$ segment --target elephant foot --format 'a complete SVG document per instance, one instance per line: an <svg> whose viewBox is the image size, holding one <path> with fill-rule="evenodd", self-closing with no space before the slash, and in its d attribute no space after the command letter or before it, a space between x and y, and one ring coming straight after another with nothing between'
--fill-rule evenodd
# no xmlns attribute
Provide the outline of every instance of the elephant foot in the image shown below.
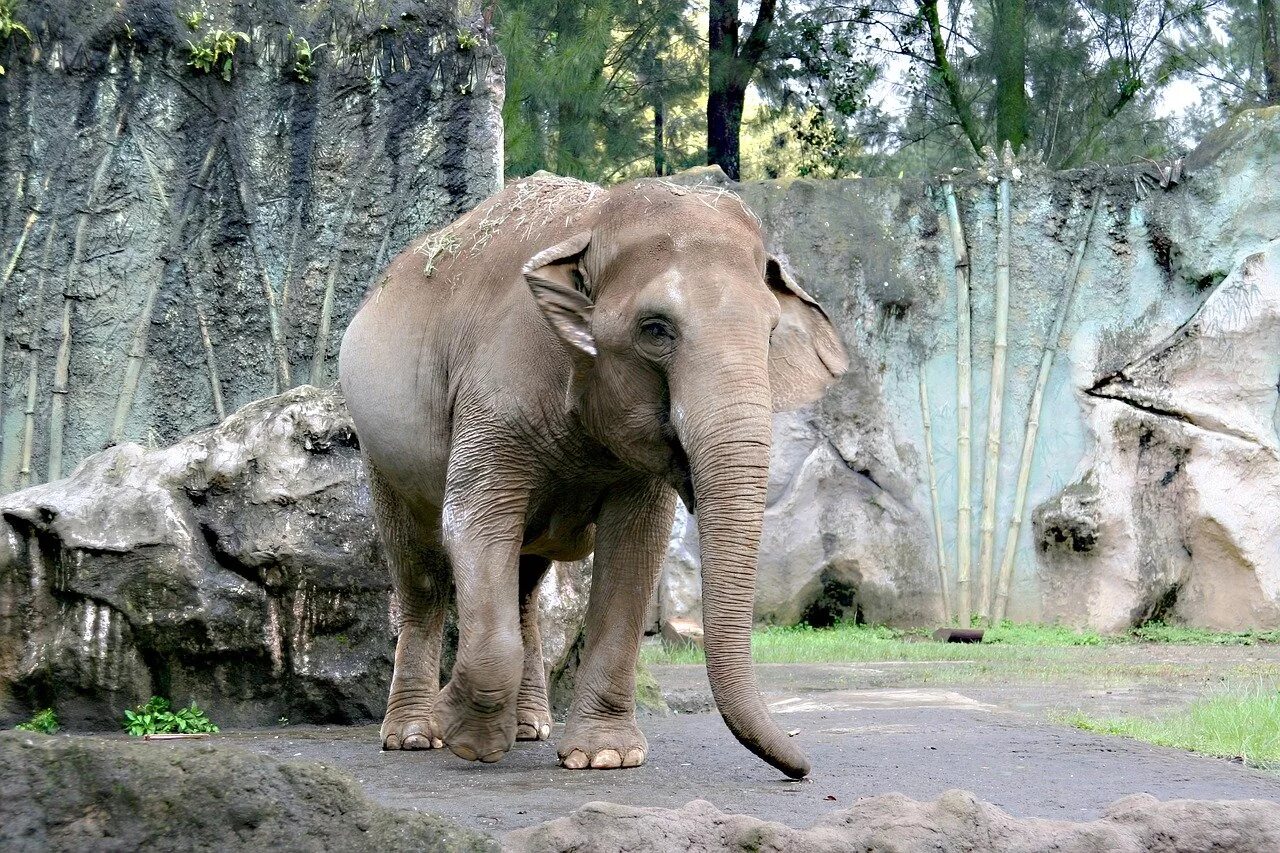
<svg viewBox="0 0 1280 853"><path fill-rule="evenodd" d="M644 763L647 756L647 740L633 719L575 721L571 719L559 744L558 753L561 765L568 769L610 769L636 767Z"/></svg>
<svg viewBox="0 0 1280 853"><path fill-rule="evenodd" d="M441 731L434 720L430 709L423 709L389 712L382 724L380 733L383 750L418 750L443 748L444 744Z"/></svg>
<svg viewBox="0 0 1280 853"><path fill-rule="evenodd" d="M441 691L435 707L435 717L440 726L444 743L455 755L466 760L490 763L500 760L512 747L516 738L516 718L513 701L505 709L500 702L496 708L478 710L475 703L467 702L453 681Z"/></svg>
<svg viewBox="0 0 1280 853"><path fill-rule="evenodd" d="M538 711L531 711L522 709L517 711L517 721L516 740L521 741L544 741L550 739L552 727L552 720L549 712L544 710Z"/></svg>

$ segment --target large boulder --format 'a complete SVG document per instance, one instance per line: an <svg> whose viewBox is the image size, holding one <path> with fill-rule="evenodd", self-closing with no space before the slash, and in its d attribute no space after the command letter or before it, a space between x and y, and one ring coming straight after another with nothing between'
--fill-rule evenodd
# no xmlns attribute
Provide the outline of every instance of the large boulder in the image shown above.
<svg viewBox="0 0 1280 853"><path fill-rule="evenodd" d="M157 450L125 444L91 456L66 479L0 497L0 721L11 721L50 705L70 727L117 727L124 710L160 694L182 704L194 700L222 725L267 725L283 717L295 722L348 722L381 718L390 681L395 638L394 601L371 513L369 493L350 416L336 390L303 386L247 406L216 427ZM544 646L548 674L570 659L584 618L591 562L554 565L541 590Z"/></svg>
<svg viewBox="0 0 1280 853"><path fill-rule="evenodd" d="M79 737L60 737L0 732L0 848L12 851L150 850L162 851L223 850L354 851L418 850L498 853L499 845L493 839L435 816L389 809L371 802L352 778L313 763L288 763L218 744L126 743Z"/></svg>
<svg viewBox="0 0 1280 853"><path fill-rule="evenodd" d="M506 835L503 848L514 853L610 853L621 850L644 853L678 850L694 853L731 853L744 850L779 851L804 850L810 853L839 853L854 850L870 853L961 853L965 851L998 850L1007 853L1038 853L1049 850L1065 853L1143 853L1154 850L1244 853L1280 849L1280 814L1272 801L1159 801L1148 795L1136 795L1115 801L1100 820L1081 822L1015 817L965 791L951 789L932 802L921 802L896 794L867 798L825 817L808 829L798 829L746 815L721 812L706 801L694 801L679 809L645 808L599 802L586 804L567 817Z"/></svg>
<svg viewBox="0 0 1280 853"><path fill-rule="evenodd" d="M1090 425L1099 439L1080 478L1036 512L1036 529L1042 561L1050 569L1045 602L1046 616L1116 631L1151 618L1230 629L1280 624L1280 517L1272 509L1280 505L1280 443L1276 422L1280 368L1280 239L1243 258L1183 326L1115 372L1103 376L1090 389Z"/></svg>

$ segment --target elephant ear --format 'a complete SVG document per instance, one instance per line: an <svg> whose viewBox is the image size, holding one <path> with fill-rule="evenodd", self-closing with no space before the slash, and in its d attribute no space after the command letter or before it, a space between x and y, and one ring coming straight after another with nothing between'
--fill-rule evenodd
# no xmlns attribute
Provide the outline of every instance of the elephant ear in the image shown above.
<svg viewBox="0 0 1280 853"><path fill-rule="evenodd" d="M781 306L781 318L770 339L769 370L774 411L788 411L817 399L848 368L848 358L842 340L820 305L796 283L777 258L769 256L766 267L766 280Z"/></svg>
<svg viewBox="0 0 1280 853"><path fill-rule="evenodd" d="M591 238L590 232L581 232L558 244L539 252L524 265L522 272L538 307L561 339L571 346L591 357L597 354L596 344L591 330L592 301L587 294L581 262Z"/></svg>

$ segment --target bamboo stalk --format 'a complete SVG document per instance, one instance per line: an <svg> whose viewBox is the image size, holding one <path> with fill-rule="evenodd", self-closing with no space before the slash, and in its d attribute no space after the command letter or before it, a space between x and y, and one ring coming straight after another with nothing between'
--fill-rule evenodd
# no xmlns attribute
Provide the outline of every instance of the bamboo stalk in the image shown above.
<svg viewBox="0 0 1280 853"><path fill-rule="evenodd" d="M61 328L61 337L55 369L55 376L51 406L48 465L48 482L61 479L62 469L63 435L65 424L66 398L69 392L69 373L71 342L71 328L72 308L74 301L71 297L64 295Z"/></svg>
<svg viewBox="0 0 1280 853"><path fill-rule="evenodd" d="M944 546L942 517L934 458L932 438L932 428L925 373L922 365L919 380L920 399L922 415L923 433L934 526L937 566L943 610L946 619L950 619L952 611L947 579L948 574Z"/></svg>
<svg viewBox="0 0 1280 853"><path fill-rule="evenodd" d="M210 379L211 390L216 418L219 423L226 419L226 414L214 350L203 305L203 298L196 277L186 270L184 264L184 272L192 291L192 295ZM202 253L206 270L212 270L212 256L206 244Z"/></svg>
<svg viewBox="0 0 1280 853"><path fill-rule="evenodd" d="M101 157L91 180L85 206L78 219L72 253L63 290L64 302L62 333L55 377L54 396L51 403L47 481L61 479L66 410L66 398L69 394L69 372L71 341L72 290L79 280L80 267L83 261L89 222L102 185L115 159L128 111L126 105L121 105L112 138L106 142L108 147Z"/></svg>
<svg viewBox="0 0 1280 853"><path fill-rule="evenodd" d="M988 408L979 555L980 589L978 612L983 617L989 616L994 559L994 547L1004 394L1006 385L1007 340L1010 284L1009 266L1010 254L1010 180L1007 167L999 180L998 206L997 259L995 273L995 324Z"/></svg>
<svg viewBox="0 0 1280 853"><path fill-rule="evenodd" d="M167 276L169 261L161 258L159 272L150 283L133 335L127 357L124 377L109 438L109 445L116 445L122 440L128 418L131 413L147 351L149 334L160 289ZM150 156L144 150L143 158L151 175L153 193L167 211L171 226L165 255L172 254L179 246L186 223L194 206L189 197L180 213L175 213L164 191L162 178ZM215 139L206 152L195 180L196 185L203 184L212 165L219 140Z"/></svg>
<svg viewBox="0 0 1280 853"><path fill-rule="evenodd" d="M256 238L257 208L241 166L238 151L233 149L230 134L225 139L238 194L249 228L249 243L262 288L268 315L268 323L275 364L273 387L276 394L292 386L288 356L281 325L277 295L268 275Z"/></svg>
<svg viewBox="0 0 1280 853"><path fill-rule="evenodd" d="M971 353L970 262L967 244L951 179L945 178L943 184L955 261L954 272L956 291L957 333L957 523L956 531L957 567L957 616L962 627L968 625L972 614L971 597L971 440L972 418L971 383L972 374Z"/></svg>
<svg viewBox="0 0 1280 853"><path fill-rule="evenodd" d="M29 347L29 360L24 417L24 425L18 486L23 487L29 485L31 481L40 352L40 331L43 325L40 313L43 301L43 295L57 229L57 217L51 220L42 253L40 269L37 279L32 310L36 315Z"/></svg>
<svg viewBox="0 0 1280 853"><path fill-rule="evenodd" d="M329 333L331 327L333 304L344 236L358 191L365 185L372 157L366 157L363 165L355 178L336 232L336 248L330 263L330 270L327 279L313 349L313 358L309 380L310 384L320 386L324 381Z"/></svg>
<svg viewBox="0 0 1280 853"><path fill-rule="evenodd" d="M9 261L0 277L0 295L4 290L16 269L32 229L39 218L39 213L33 209L28 215L21 233L18 239Z"/></svg>
<svg viewBox="0 0 1280 853"><path fill-rule="evenodd" d="M1053 325L1043 345L1038 376L1029 408L1020 461L1013 513L1011 517L1001 560L993 618L998 621L1004 618L1008 602L1016 552L1022 524L1045 391L1058 349L1063 328L1070 311L1097 211L1101 201L1101 188L1093 193L1088 212L1069 267Z"/></svg>

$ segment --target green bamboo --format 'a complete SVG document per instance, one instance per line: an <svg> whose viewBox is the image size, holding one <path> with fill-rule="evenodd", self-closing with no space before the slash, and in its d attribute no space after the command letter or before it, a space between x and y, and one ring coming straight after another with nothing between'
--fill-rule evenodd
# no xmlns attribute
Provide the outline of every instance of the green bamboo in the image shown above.
<svg viewBox="0 0 1280 853"><path fill-rule="evenodd" d="M127 115L127 107L121 106L112 136L93 174L84 208L78 219L72 255L64 285L63 336L59 346L58 366L55 378L55 393L51 403L48 466L48 481L61 479L66 410L66 399L70 393L69 370L72 341L71 337L72 291L80 280L80 267L83 262L90 220L104 180L109 173L120 145L120 140Z"/></svg>
<svg viewBox="0 0 1280 853"><path fill-rule="evenodd" d="M127 357L124 377L109 438L109 445L117 445L123 438L125 428L134 403L147 350L149 334L160 289L165 279L168 263L163 257L158 259L160 268L150 283L134 331ZM165 256L181 250L181 241L186 223L195 205L189 196L180 213L175 213L164 189L163 180L150 155L143 151L143 158L151 175L153 192L163 208L167 211L171 226L166 245ZM195 180L196 185L203 185L211 168L219 141L216 137L203 158Z"/></svg>
<svg viewBox="0 0 1280 853"><path fill-rule="evenodd" d="M1006 166L999 180L998 201L997 259L995 275L995 329L988 405L986 450L985 454L980 547L979 553L980 591L978 603L978 614L985 617L989 615L994 559L994 544L1004 395L1006 384L1007 342L1010 286L1010 243L1011 233L1010 216L1011 206L1010 169Z"/></svg>
<svg viewBox="0 0 1280 853"><path fill-rule="evenodd" d="M957 565L957 616L962 626L968 626L972 614L971 593L971 454L972 400L970 269L969 253L952 181L947 177L942 184L947 210L954 257L954 276L956 291L957 341Z"/></svg>
<svg viewBox="0 0 1280 853"><path fill-rule="evenodd" d="M996 597L992 618L996 621L1002 620L1006 613L1018 541L1023 521L1031 469L1034 455L1045 391L1058 349L1063 329L1071 308L1096 215L1101 199L1101 188L1094 192L1064 283L1063 294L1060 298L1054 323L1042 347L1039 372L1029 408L1020 461L1013 513L1006 536L999 573Z"/></svg>

